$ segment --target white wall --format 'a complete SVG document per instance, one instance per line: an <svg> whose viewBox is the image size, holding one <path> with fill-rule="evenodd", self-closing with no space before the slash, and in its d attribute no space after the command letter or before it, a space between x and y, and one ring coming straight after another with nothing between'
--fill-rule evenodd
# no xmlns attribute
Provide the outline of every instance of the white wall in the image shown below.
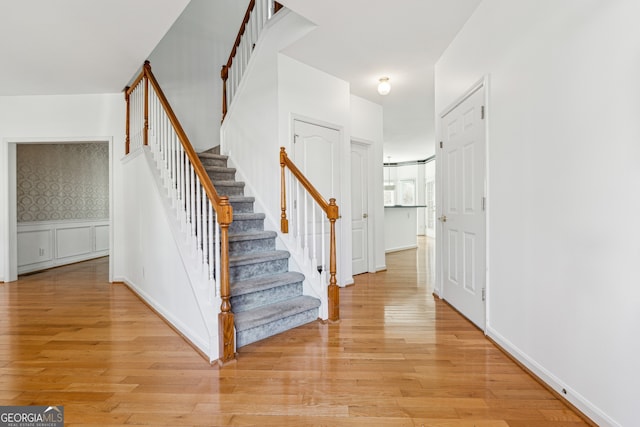
<svg viewBox="0 0 640 427"><path fill-rule="evenodd" d="M278 77L279 143L286 148L288 153L292 153L293 125L294 118L303 118L314 123L324 124L337 128L341 131L342 140L340 144L336 168L340 174L338 182L339 194L335 195L341 218L336 223L337 245L337 280L340 285L352 284L352 245L351 205L350 201L351 185L350 157L351 149L351 99L348 83L284 55L280 54L278 58Z"/></svg>
<svg viewBox="0 0 640 427"><path fill-rule="evenodd" d="M125 106L123 94L103 94L99 95L31 96L0 97L0 281L9 280L9 239L15 231L11 231L10 222L16 221L9 218L9 168L10 154L9 146L19 142L49 141L66 142L79 139L113 141L113 156L117 157L124 152L124 124ZM120 206L118 202L120 183L118 166L114 165L113 178L114 206L111 207L114 223L120 216ZM122 240L117 228L114 226L114 239L119 245ZM117 267L119 259L116 251L111 261Z"/></svg>
<svg viewBox="0 0 640 427"><path fill-rule="evenodd" d="M360 142L372 143L370 152L372 167L370 176L371 181L369 199L369 237L373 239L373 258L370 262L370 273L386 269L385 256L384 223L382 158L383 154L383 110L382 106L351 94L350 99L351 121L351 139Z"/></svg>
<svg viewBox="0 0 640 427"><path fill-rule="evenodd" d="M192 0L149 57L153 71L196 151L201 151L219 145L220 137L220 120L222 116L222 82L220 76L221 66L226 63L247 7L250 0Z"/></svg>
<svg viewBox="0 0 640 427"><path fill-rule="evenodd" d="M636 191L640 176L640 78L640 28L637 24L640 3L635 0L542 0L522 2L507 0L484 0L436 65L436 112L440 112L483 76L490 75L488 115L488 334L559 391L565 387L569 399L600 425L637 426L640 340L640 262L640 192Z"/></svg>
<svg viewBox="0 0 640 427"><path fill-rule="evenodd" d="M158 179L149 165L152 162L145 158L144 148L129 155L121 164L124 182L128 184L123 196L123 201L127 208L127 219L120 225L127 238L127 244L120 248L124 262L115 279L125 282L149 304L204 353L214 360L218 358L216 321L219 305L213 304L207 298L211 290L199 288L191 278L186 266L188 261L184 259L176 238L182 239L183 246L187 239L175 231L180 228L176 219L167 215L175 215L175 211L169 208L170 203L166 193L159 191Z"/></svg>

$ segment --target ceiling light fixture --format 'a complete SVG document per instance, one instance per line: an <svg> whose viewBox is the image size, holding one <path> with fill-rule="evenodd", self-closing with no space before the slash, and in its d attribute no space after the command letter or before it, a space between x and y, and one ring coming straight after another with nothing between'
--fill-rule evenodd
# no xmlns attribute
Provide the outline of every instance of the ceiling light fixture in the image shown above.
<svg viewBox="0 0 640 427"><path fill-rule="evenodd" d="M379 83L377 89L378 93L383 96L388 94L390 92L391 88L390 82L388 77L383 77L379 79Z"/></svg>

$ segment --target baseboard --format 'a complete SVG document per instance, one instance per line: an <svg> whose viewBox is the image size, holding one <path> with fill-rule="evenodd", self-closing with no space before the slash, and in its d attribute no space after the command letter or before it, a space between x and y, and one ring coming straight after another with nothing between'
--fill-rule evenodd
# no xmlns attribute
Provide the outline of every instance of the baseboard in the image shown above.
<svg viewBox="0 0 640 427"><path fill-rule="evenodd" d="M544 386L553 394L578 413L586 422L595 427L623 427L616 422L583 396L578 393L531 358L499 333L488 325L486 332L487 338L516 363L531 375Z"/></svg>
<svg viewBox="0 0 640 427"><path fill-rule="evenodd" d="M411 245L407 246L399 247L387 249L386 248L385 253L389 253L401 251L418 248L418 245Z"/></svg>

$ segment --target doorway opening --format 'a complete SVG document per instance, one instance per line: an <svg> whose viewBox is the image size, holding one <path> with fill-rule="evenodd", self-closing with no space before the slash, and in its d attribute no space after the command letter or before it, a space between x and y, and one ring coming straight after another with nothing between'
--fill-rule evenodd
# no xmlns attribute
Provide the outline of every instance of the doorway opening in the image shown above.
<svg viewBox="0 0 640 427"><path fill-rule="evenodd" d="M113 244L112 221L113 200L112 169L112 139L107 137L91 139L58 138L54 139L33 139L8 141L7 172L8 222L9 238L5 245L9 260L7 266L6 281L13 281L21 274L110 255ZM109 260L109 281L113 277L111 260Z"/></svg>

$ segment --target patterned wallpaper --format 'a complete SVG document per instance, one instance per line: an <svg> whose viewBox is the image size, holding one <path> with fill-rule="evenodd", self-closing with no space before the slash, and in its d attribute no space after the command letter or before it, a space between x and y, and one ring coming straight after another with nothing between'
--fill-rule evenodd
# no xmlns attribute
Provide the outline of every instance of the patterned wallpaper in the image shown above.
<svg viewBox="0 0 640 427"><path fill-rule="evenodd" d="M17 218L19 222L78 219L109 219L109 189L108 185L109 167L107 143L68 143L64 144L17 144Z"/></svg>

